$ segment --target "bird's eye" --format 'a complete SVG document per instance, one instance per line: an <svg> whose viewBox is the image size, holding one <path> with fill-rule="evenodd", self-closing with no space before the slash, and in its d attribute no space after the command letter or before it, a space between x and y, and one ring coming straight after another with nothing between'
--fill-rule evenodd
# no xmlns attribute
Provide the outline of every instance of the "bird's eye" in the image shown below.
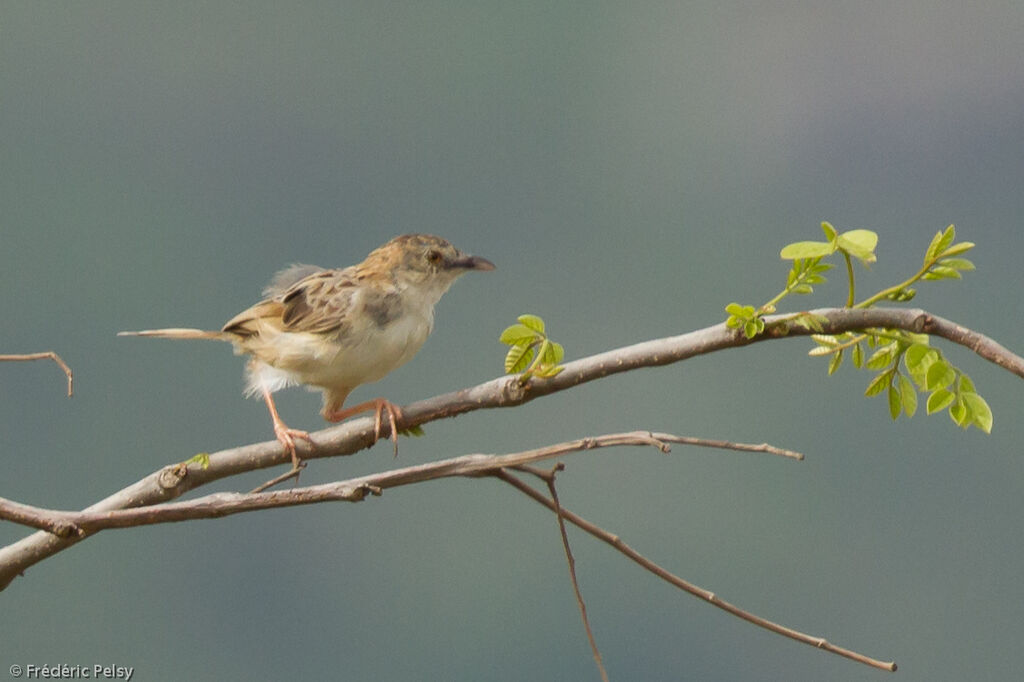
<svg viewBox="0 0 1024 682"><path fill-rule="evenodd" d="M427 257L428 261L432 264L438 264L442 259L442 255L439 251L435 250L428 251Z"/></svg>

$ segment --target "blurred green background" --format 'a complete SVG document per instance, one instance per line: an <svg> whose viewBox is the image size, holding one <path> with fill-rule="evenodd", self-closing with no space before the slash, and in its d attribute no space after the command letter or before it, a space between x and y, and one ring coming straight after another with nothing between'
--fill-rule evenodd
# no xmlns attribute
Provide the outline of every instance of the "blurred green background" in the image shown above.
<svg viewBox="0 0 1024 682"><path fill-rule="evenodd" d="M1024 212L1024 6L1010 2L361 2L9 2L0 5L0 353L58 350L76 371L76 396L68 401L59 371L47 362L0 365L1 496L54 508L79 509L170 462L272 437L264 405L240 397L242 364L223 345L115 338L117 330L172 326L215 328L252 302L276 269L293 262L348 266L397 233L430 231L497 263L497 272L468 275L440 302L435 333L412 363L353 396L407 402L494 378L501 370L500 330L523 311L542 315L571 358L718 323L726 303L767 301L785 282L780 246L820 236L819 221L880 232L879 262L860 279L866 293L916 271L931 235L954 222L980 268L961 283L927 283L914 303L986 333L1021 352L1021 217ZM793 339L614 377L513 410L480 412L427 426L427 437L404 441L396 463L388 442L349 458L314 462L302 477L307 484L472 452L508 452L587 435L640 428L781 445L807 453L806 462L678 448L670 455L627 449L571 456L561 480L561 501L675 572L763 616L900 665L899 680L1009 679L1019 675L1024 628L1022 382L960 348L940 347L970 374L996 413L993 435L960 431L943 415L890 422L884 399L861 397L870 376L847 367L830 379L806 340ZM134 665L137 679L596 679L553 519L539 506L499 482L453 480L387 492L384 498L105 533L38 565L0 594L0 664ZM885 674L766 633L672 589L587 536L572 531L581 586L609 674L617 680L875 680ZM279 395L284 419L296 428L320 429L318 397L295 389ZM838 277L793 308L843 303L845 291ZM220 487L243 491L268 477L265 472ZM0 528L4 545L27 533L6 522Z"/></svg>

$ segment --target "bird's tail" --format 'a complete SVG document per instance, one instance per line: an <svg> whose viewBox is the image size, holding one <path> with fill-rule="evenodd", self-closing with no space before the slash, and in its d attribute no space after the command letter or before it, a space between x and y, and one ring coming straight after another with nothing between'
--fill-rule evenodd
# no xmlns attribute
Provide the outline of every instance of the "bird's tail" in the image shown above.
<svg viewBox="0 0 1024 682"><path fill-rule="evenodd" d="M180 339L204 339L226 341L232 341L232 335L225 332L217 331L207 331L198 329L182 328L166 328L162 329L135 331L123 331L118 333L118 336L135 336Z"/></svg>

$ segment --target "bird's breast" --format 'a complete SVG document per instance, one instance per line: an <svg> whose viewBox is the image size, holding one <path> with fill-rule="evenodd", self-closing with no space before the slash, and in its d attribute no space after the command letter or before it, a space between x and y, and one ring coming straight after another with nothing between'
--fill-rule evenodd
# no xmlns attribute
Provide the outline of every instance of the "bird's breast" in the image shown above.
<svg viewBox="0 0 1024 682"><path fill-rule="evenodd" d="M318 333L266 330L258 337L248 340L246 350L265 364L288 375L290 382L326 388L342 388L351 390L360 385L376 381L410 360L422 346L431 331L433 319L432 314L405 313L390 320L383 324L369 316L364 317L362 323L345 326L336 332Z"/></svg>

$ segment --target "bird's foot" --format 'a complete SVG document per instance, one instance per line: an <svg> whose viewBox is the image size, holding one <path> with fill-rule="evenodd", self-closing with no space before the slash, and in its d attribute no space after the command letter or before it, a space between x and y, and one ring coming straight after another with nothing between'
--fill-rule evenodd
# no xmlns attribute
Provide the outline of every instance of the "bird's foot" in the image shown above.
<svg viewBox="0 0 1024 682"><path fill-rule="evenodd" d="M312 448L314 444L308 432L288 427L282 420L278 419L274 421L274 431L277 439L291 455L293 470L299 470L303 466L300 459L297 454L295 439L301 439L307 441Z"/></svg>
<svg viewBox="0 0 1024 682"><path fill-rule="evenodd" d="M374 424L374 432L375 442L381 439L384 416L386 414L391 437L394 444L394 457L398 456L398 430L397 423L403 419L402 411L398 406L383 398L377 398L349 408L323 413L325 420L332 422L338 422L356 414L371 411L375 413Z"/></svg>

